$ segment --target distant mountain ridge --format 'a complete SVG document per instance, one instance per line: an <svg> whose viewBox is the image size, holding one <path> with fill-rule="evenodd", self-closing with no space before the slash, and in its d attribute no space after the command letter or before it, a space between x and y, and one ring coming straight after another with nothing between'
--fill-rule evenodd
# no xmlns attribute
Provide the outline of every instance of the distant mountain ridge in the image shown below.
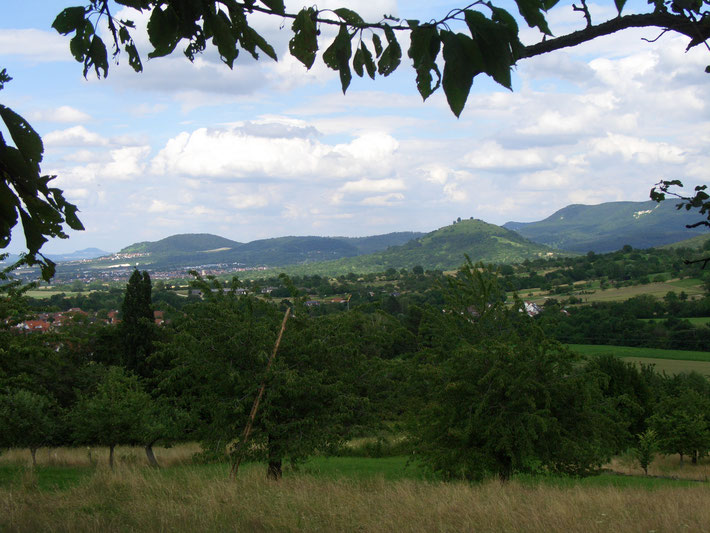
<svg viewBox="0 0 710 533"><path fill-rule="evenodd" d="M524 237L538 243L544 244L556 249L578 252L593 251L599 253L615 251L628 244L635 248L649 248L669 244L696 236L708 233L708 229L704 227L690 229L685 226L699 221L702 217L695 211L677 210L673 201L656 202L647 200L646 202L609 202L596 205L586 205L574 204L559 210L544 220L528 223L508 222L502 227L515 231Z"/></svg>
<svg viewBox="0 0 710 533"><path fill-rule="evenodd" d="M400 245L424 234L416 232L396 232L388 234L357 238L341 237L293 236L256 240L248 243L242 243L211 234L185 234L175 235L153 242L139 242L123 248L118 254L146 254L141 259L141 264L155 268L181 267L189 265L232 263L247 266L280 266L324 261L356 256L386 249L392 246Z"/></svg>

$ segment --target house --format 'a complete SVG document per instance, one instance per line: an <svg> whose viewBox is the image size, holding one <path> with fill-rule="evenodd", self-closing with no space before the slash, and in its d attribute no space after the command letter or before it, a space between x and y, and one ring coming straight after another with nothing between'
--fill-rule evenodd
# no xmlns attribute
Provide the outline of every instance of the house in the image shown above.
<svg viewBox="0 0 710 533"><path fill-rule="evenodd" d="M31 332L38 332L45 333L50 329L51 325L49 322L42 320L28 320L18 324L18 328Z"/></svg>
<svg viewBox="0 0 710 533"><path fill-rule="evenodd" d="M163 312L164 311L156 310L154 312L154 321L156 325L163 325L165 322Z"/></svg>
<svg viewBox="0 0 710 533"><path fill-rule="evenodd" d="M525 301L524 304L524 310L528 316L532 317L536 316L542 312L542 309L537 303Z"/></svg>

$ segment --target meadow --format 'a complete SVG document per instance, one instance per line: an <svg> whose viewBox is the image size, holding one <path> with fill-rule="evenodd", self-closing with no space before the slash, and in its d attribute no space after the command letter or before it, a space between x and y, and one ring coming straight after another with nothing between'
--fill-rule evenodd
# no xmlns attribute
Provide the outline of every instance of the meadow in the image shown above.
<svg viewBox="0 0 710 533"><path fill-rule="evenodd" d="M15 449L0 456L0 530L17 532L136 531L341 531L375 532L386 531L504 531L509 532L706 531L710 525L710 485L689 479L707 479L710 464L678 466L677 457L661 458L653 464L650 473L666 478L644 477L624 458L611 465L629 475L603 474L587 478L517 476L506 484L494 479L480 483L444 482L429 478L405 457L373 459L353 457L315 458L295 469L287 469L279 482L266 480L264 464L245 464L234 481L228 480L228 464L193 465L190 459L195 445L155 450L164 467L158 470L147 467L141 457L142 449L122 447L117 453L119 460L114 473L104 466L106 449L95 448L90 457L86 449L39 450L37 468L27 467L28 451Z"/></svg>
<svg viewBox="0 0 710 533"><path fill-rule="evenodd" d="M569 344L569 348L585 356L596 356L606 354L612 354L626 361L637 364L654 365L656 372L664 372L668 374L675 374L694 371L706 376L710 374L710 352L646 348L620 346L594 345Z"/></svg>

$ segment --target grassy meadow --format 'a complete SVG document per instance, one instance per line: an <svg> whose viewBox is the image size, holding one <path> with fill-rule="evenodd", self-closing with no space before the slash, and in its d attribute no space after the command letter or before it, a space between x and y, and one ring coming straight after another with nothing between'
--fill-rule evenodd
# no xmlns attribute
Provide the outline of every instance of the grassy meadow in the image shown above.
<svg viewBox="0 0 710 533"><path fill-rule="evenodd" d="M264 464L244 464L235 482L228 479L228 465L194 465L189 461L195 446L179 446L170 450L156 449L158 460L166 467L157 470L146 467L140 449L120 448L115 473L104 466L107 450L95 448L90 459L86 449L40 450L37 469L28 467L29 451L16 449L0 456L0 531L36 532L119 531L350 531L367 532L396 531L504 531L509 532L706 531L710 525L710 487L706 482L642 477L630 462L619 459L614 467L628 475L604 474L584 479L519 476L505 484L492 480L477 484L433 481L404 457L376 459L355 458L316 458L295 469L287 469L280 483L266 480ZM676 458L665 458L653 463L650 474L706 480L710 465L679 466Z"/></svg>
<svg viewBox="0 0 710 533"><path fill-rule="evenodd" d="M710 352L646 348L619 346L591 345L569 344L569 348L583 355L594 356L605 354L612 354L629 362L640 364L651 364L655 366L656 371L672 374L695 371L704 375L710 375Z"/></svg>

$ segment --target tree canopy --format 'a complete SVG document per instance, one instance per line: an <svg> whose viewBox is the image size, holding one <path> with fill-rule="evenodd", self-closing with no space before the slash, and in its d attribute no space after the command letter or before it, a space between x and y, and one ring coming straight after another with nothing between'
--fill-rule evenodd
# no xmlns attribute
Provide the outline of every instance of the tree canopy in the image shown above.
<svg viewBox="0 0 710 533"><path fill-rule="evenodd" d="M709 0L649 0L649 11L628 12L625 0L615 0L618 16L602 22L593 20L586 1L572 7L587 23L583 29L564 35L553 35L547 20L548 12L557 6L558 0L515 0L516 14L489 1L478 0L442 15L440 19L421 21L384 15L380 21L367 21L351 9L320 9L308 6L297 12L288 12L283 0L221 0L198 2L175 0L90 0L88 5L64 8L52 25L62 35L71 35L70 52L82 65L85 77L92 69L98 77L107 77L111 61L126 53L129 65L137 72L142 71L145 51L139 50L133 37L136 23L113 15L118 9L131 8L148 14L147 32L151 48L146 57L164 57L184 45L183 53L191 61L212 46L230 69L242 50L258 60L261 53L277 61L276 49L253 28L253 15L267 15L280 25L290 24L289 52L310 70L320 50L326 67L338 72L344 93L354 76L388 76L400 66L404 54L397 33L409 33L407 55L416 73L416 86L424 101L441 87L452 112L458 117L465 107L474 79L482 73L508 89L512 89L511 73L518 61L582 43L626 29L643 27L681 34L688 39L687 49L706 44L710 35ZM65 237L63 223L74 229L84 229L76 215L77 207L65 200L60 189L48 187L53 176L42 176L40 171L43 149L41 139L26 121L10 109L0 105L0 114L16 146L9 146L0 136L0 170L3 190L0 211L0 248L9 245L12 228L22 220L27 249L26 262L41 264L45 278L52 276L53 264L38 252L49 237ZM526 45L520 41L519 20L540 31L540 41ZM327 26L337 28L337 34L331 42L325 42L321 30ZM0 87L11 78L4 69L0 74ZM107 29L111 43L103 42L103 26Z"/></svg>

